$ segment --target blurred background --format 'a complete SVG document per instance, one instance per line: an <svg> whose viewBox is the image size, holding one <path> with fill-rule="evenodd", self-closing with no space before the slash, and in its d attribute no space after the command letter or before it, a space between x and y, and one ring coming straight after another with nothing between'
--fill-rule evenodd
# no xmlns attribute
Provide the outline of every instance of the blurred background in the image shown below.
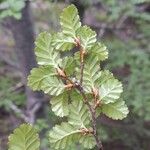
<svg viewBox="0 0 150 150"><path fill-rule="evenodd" d="M50 109L49 97L39 92L34 92L26 86L27 81L27 77L32 67L37 66L33 50L35 37L42 31L48 31L52 33L60 29L59 20L60 14L64 7L72 3L78 8L82 23L88 25L97 32L98 39L108 47L109 51L109 59L102 64L104 68L109 69L123 82L124 90L122 96L125 100L129 108L130 112L127 118L122 121L114 121L103 116L97 120L100 134L105 150L150 150L150 0L29 0L0 0L0 150L7 150L7 138L14 128L23 122L27 121L34 124L35 127L39 130L41 139L41 150L51 150L48 141L48 131L54 124L59 123L63 120L55 116ZM73 147L72 145L72 150L77 150Z"/></svg>

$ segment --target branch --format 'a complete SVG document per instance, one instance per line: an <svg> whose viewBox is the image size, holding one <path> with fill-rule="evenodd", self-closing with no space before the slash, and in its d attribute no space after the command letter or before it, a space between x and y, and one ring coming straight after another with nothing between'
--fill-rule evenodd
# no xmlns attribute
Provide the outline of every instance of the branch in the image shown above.
<svg viewBox="0 0 150 150"><path fill-rule="evenodd" d="M81 49L80 52L80 59L81 61L80 66L81 72L80 72L81 74L80 81L81 86L83 81L83 77L84 63L84 55L85 53L83 49Z"/></svg>
<svg viewBox="0 0 150 150"><path fill-rule="evenodd" d="M81 65L80 69L81 71L80 84L76 83L76 86L75 86L78 91L79 91L83 98L85 104L87 105L91 115L92 120L93 132L94 137L98 148L99 150L103 150L102 142L101 141L98 137L98 135L96 125L96 112L94 108L92 107L88 101L88 100L85 94L84 90L82 86L83 79L84 63L84 57L86 52L81 45L80 40L77 40L78 43L77 43L80 49L80 67Z"/></svg>
<svg viewBox="0 0 150 150"><path fill-rule="evenodd" d="M91 115L92 119L93 133L94 137L96 141L97 146L99 150L103 150L102 142L101 141L98 137L98 135L96 125L96 113L94 108L92 108L92 107L88 101L86 95L85 95L83 87L79 84L76 83L76 87L75 85L76 88L81 94L83 98L85 104L87 105Z"/></svg>
<svg viewBox="0 0 150 150"><path fill-rule="evenodd" d="M20 118L24 120L26 122L28 122L28 117L24 114L22 110L17 107L14 103L10 101L9 103L9 107L17 114L19 114Z"/></svg>
<svg viewBox="0 0 150 150"><path fill-rule="evenodd" d="M80 84L82 85L83 80L83 76L84 64L84 56L86 52L81 45L80 39L76 38L75 41L77 47L79 48L80 52L80 71L81 69L80 76L81 74L80 79Z"/></svg>
<svg viewBox="0 0 150 150"><path fill-rule="evenodd" d="M68 76L64 73L63 72L62 74L63 70L61 70L61 74L59 74L59 76L67 81L75 88L79 91L83 98L84 103L86 104L88 108L91 115L92 120L93 132L94 137L98 148L98 150L103 150L102 142L101 141L98 137L98 135L96 125L96 114L95 110L90 104L88 101L87 97L86 96L83 88L80 82L79 84L78 81L73 82L72 80L68 78ZM57 72L59 73L58 70Z"/></svg>

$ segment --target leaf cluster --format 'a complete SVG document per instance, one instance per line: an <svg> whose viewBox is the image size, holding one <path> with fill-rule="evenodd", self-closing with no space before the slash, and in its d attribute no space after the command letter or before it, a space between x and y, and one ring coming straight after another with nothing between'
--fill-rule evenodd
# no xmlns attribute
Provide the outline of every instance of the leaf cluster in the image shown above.
<svg viewBox="0 0 150 150"><path fill-rule="evenodd" d="M21 13L22 7L23 9L25 5L25 1L23 0L1 0L0 3L0 18L2 18L2 19L6 17L13 17L17 19L20 19L21 17Z"/></svg>
<svg viewBox="0 0 150 150"><path fill-rule="evenodd" d="M48 94L52 96L51 103L52 109L56 115L61 117L68 116L68 122L55 126L50 133L50 142L52 146L53 144L55 149L64 149L72 143L76 139L80 139L84 142L80 142L87 148L92 148L96 144L89 139L93 138L92 131L90 132L91 121L91 117L88 112L88 108L84 106L82 95L77 91L75 83L79 83L81 76L83 76L83 84L82 82L83 89L88 98L88 101L96 108L100 108L100 112L114 119L123 119L128 114L128 110L123 100L119 100L120 95L122 92L122 84L118 80L114 78L113 74L106 70L101 70L99 63L104 60L108 58L108 53L107 49L104 45L97 41L96 34L93 30L86 26L81 26L81 24L77 9L74 5L70 5L69 7L65 8L60 17L60 22L62 30L56 34L52 35L46 32L40 34L37 39L35 43L36 47L35 52L39 66L39 68L34 68L31 72L31 74L28 79L28 85L34 89L32 90L41 90ZM62 51L69 51L75 47L80 50L76 52L71 56L61 57ZM84 66L83 75L81 73L80 70L81 52L80 54L81 48L84 53ZM87 140L91 141L91 145L86 145L89 144ZM96 97L91 98L93 94ZM87 137L82 135L87 134Z"/></svg>
<svg viewBox="0 0 150 150"><path fill-rule="evenodd" d="M86 148L91 149L95 147L96 143L94 136L94 129L92 126L93 112L97 112L97 118L102 113L111 118L116 120L125 118L128 113L128 109L124 101L120 97L123 90L121 82L114 77L112 73L107 70L102 70L99 63L108 58L108 51L106 47L101 42L97 41L96 34L92 29L87 26L82 26L80 20L77 9L73 4L64 9L60 17L61 31L52 35L52 34L45 32L41 33L37 38L35 44L35 52L37 60L39 67L32 69L31 73L28 78L28 85L34 90L41 90L48 94L52 97L50 103L51 103L52 111L58 116L63 117L67 117L67 121L53 127L49 134L49 139L52 149L66 149L74 143L78 143L82 144ZM62 53L71 51L74 47L78 50L72 54L62 57Z"/></svg>

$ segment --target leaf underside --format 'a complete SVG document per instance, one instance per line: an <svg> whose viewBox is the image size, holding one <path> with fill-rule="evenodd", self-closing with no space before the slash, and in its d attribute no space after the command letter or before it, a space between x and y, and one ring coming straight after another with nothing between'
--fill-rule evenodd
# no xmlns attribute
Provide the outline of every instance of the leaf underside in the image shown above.
<svg viewBox="0 0 150 150"><path fill-rule="evenodd" d="M80 100L77 100L73 102L72 103L70 106L70 112L68 117L68 121L69 123L78 127L81 128L86 127L84 126L89 125L90 121L90 116L87 108L84 103Z"/></svg>
<svg viewBox="0 0 150 150"><path fill-rule="evenodd" d="M115 101L117 102L107 104L102 106L102 113L103 113L107 116L113 119L118 120L118 119L121 120L126 117L129 112L129 111L124 101L120 100Z"/></svg>
<svg viewBox="0 0 150 150"><path fill-rule="evenodd" d="M52 98L50 101L50 102L52 106L50 107L52 107L52 111L58 116L62 117L67 116L69 112L68 99L68 94L66 93L62 93L64 94L61 94Z"/></svg>

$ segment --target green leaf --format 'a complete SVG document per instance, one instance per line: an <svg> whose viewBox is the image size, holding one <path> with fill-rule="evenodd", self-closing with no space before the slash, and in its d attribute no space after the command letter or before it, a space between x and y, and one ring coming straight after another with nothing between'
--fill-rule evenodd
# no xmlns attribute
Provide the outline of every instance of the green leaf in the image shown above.
<svg viewBox="0 0 150 150"><path fill-rule="evenodd" d="M58 33L54 36L53 41L53 45L55 48L55 49L64 51L72 49L75 45L75 42L73 38L71 37L69 37L65 35L62 33Z"/></svg>
<svg viewBox="0 0 150 150"><path fill-rule="evenodd" d="M120 82L116 79L111 79L102 84L99 90L99 92L102 103L106 104L111 103L118 99L119 98L121 93L122 93L123 89L121 82Z"/></svg>
<svg viewBox="0 0 150 150"><path fill-rule="evenodd" d="M35 49L35 53L37 57L38 64L41 65L50 65L56 68L58 67L58 65L61 61L59 54L56 50L55 51L52 45L52 37L50 33L44 32L40 34L39 35L36 40L35 45L36 46Z"/></svg>
<svg viewBox="0 0 150 150"><path fill-rule="evenodd" d="M28 86L32 87L33 90L41 90L41 88L43 80L44 80L50 76L52 76L56 75L55 69L51 68L53 67L47 66L41 66L38 68L33 68L31 71L31 73L28 77Z"/></svg>
<svg viewBox="0 0 150 150"><path fill-rule="evenodd" d="M101 71L101 75L100 78L97 79L96 84L98 86L102 85L103 84L108 80L111 79L115 79L112 73L108 70L103 70L105 71Z"/></svg>
<svg viewBox="0 0 150 150"><path fill-rule="evenodd" d="M57 96L60 94L64 92L65 88L65 86L61 80L59 80L55 77L49 77L47 78L43 81L41 89L47 94Z"/></svg>
<svg viewBox="0 0 150 150"><path fill-rule="evenodd" d="M98 57L99 60L102 61L108 58L108 51L105 45L100 43L101 42L96 42L98 43L95 43L93 47L90 49L89 48L90 56L92 54L97 57Z"/></svg>
<svg viewBox="0 0 150 150"><path fill-rule="evenodd" d="M89 56L88 59L87 58L84 65L83 76L83 87L84 87L86 92L89 93L91 93L93 88L95 88L96 82L100 77L101 75L100 67L98 62L98 58L94 56ZM79 80L80 77L80 70L79 68L75 69L77 70L77 76Z"/></svg>
<svg viewBox="0 0 150 150"><path fill-rule="evenodd" d="M35 47L36 45L35 49L35 53L37 57L38 64L41 65L48 65L50 61L53 50L54 50L52 46L51 47L52 38L51 34L46 32L41 32L43 33L40 33L35 42Z"/></svg>
<svg viewBox="0 0 150 150"><path fill-rule="evenodd" d="M80 138L79 143L80 143L85 147L83 148L92 149L95 147L96 143L93 135L91 134L87 135L82 135Z"/></svg>
<svg viewBox="0 0 150 150"><path fill-rule="evenodd" d="M60 17L60 23L64 34L68 36L73 38L74 40L76 37L76 32L81 25L80 19L79 17L77 8L73 5L71 5L69 6L63 10L63 11Z"/></svg>
<svg viewBox="0 0 150 150"><path fill-rule="evenodd" d="M67 116L69 112L68 99L68 94L66 93L62 93L64 94L61 94L55 97L53 97L50 101L52 109L53 112L58 116L62 117Z"/></svg>
<svg viewBox="0 0 150 150"><path fill-rule="evenodd" d="M9 144L9 150L39 150L40 144L39 136L38 136L37 132L31 125L27 124L22 124L21 126L14 130L13 135L12 133L9 137L9 141L8 146Z"/></svg>
<svg viewBox="0 0 150 150"><path fill-rule="evenodd" d="M103 105L102 106L102 113L103 113L107 116L111 118L116 120L120 119L121 120L126 117L129 112L129 111L124 101L120 100L117 100L116 102Z"/></svg>
<svg viewBox="0 0 150 150"><path fill-rule="evenodd" d="M22 15L21 16L21 11L24 7L25 6L25 2L24 1L16 0L1 0L0 3L1 8L0 11L0 19L2 19L6 17L14 17L16 19L20 19Z"/></svg>
<svg viewBox="0 0 150 150"><path fill-rule="evenodd" d="M84 103L80 100L74 100L70 106L70 110L68 118L68 122L73 125L76 126L78 126L80 128L85 128L86 125L89 125L90 121L90 116L87 108L85 104L82 104Z"/></svg>
<svg viewBox="0 0 150 150"><path fill-rule="evenodd" d="M72 89L69 93L71 101L73 101L78 100L83 101L83 97L82 96L79 92L78 90L74 89Z"/></svg>
<svg viewBox="0 0 150 150"><path fill-rule="evenodd" d="M79 28L77 32L77 36L80 40L81 45L84 50L86 50L91 49L92 45L93 47L96 41L96 32L92 30L88 27L87 26L83 26Z"/></svg>
<svg viewBox="0 0 150 150"><path fill-rule="evenodd" d="M72 57L66 56L68 57L64 57L61 64L60 63L61 69L62 67L64 71L65 69L65 73L68 75L66 76L69 76L73 74L75 70L74 69L76 64L75 63L74 59Z"/></svg>
<svg viewBox="0 0 150 150"><path fill-rule="evenodd" d="M79 133L80 133L82 132L73 126L67 123L62 123L61 125L57 125L54 127L53 128L50 132L49 136L49 140L52 147L52 148L57 149L65 149L74 143L77 139Z"/></svg>
<svg viewBox="0 0 150 150"><path fill-rule="evenodd" d="M51 58L49 64L50 65L55 68L59 68L60 65L62 61L62 59L60 58L60 54L56 52L51 56Z"/></svg>

